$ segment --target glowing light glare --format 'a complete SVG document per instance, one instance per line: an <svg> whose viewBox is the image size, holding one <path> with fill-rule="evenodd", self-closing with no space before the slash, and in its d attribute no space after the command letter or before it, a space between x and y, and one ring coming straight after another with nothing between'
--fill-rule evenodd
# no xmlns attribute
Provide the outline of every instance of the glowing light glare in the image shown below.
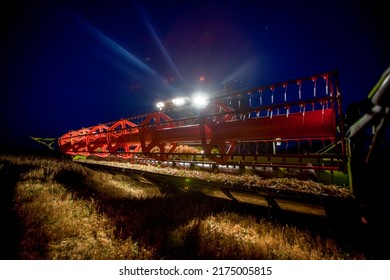
<svg viewBox="0 0 390 280"><path fill-rule="evenodd" d="M124 61L126 61L130 63L138 69L133 69L133 67L129 68L128 66L124 67L125 71L129 71L131 75L137 79L141 79L139 73L138 75L136 70L141 69L145 73L149 74L151 78L155 78L157 82L161 83L171 91L178 92L177 89L165 83L163 83L164 79L152 68L147 64L137 57L132 53L107 36L87 22L83 22L88 31L99 39L104 45L110 49L115 53L120 55L124 57ZM122 67L122 64L119 66ZM114 63L114 61L111 62Z"/></svg>
<svg viewBox="0 0 390 280"><path fill-rule="evenodd" d="M193 106L197 107L198 108L202 108L206 106L208 102L208 98L209 99L207 95L203 93L195 93L192 98L192 102Z"/></svg>
<svg viewBox="0 0 390 280"><path fill-rule="evenodd" d="M181 81L184 82L184 80L182 76L174 62L170 55L162 43L157 33L143 11L139 6L138 8L139 12L147 27L152 36L152 37L162 53L164 57L172 68Z"/></svg>
<svg viewBox="0 0 390 280"><path fill-rule="evenodd" d="M180 97L172 99L172 103L176 106L181 106L185 104L185 99Z"/></svg>
<svg viewBox="0 0 390 280"><path fill-rule="evenodd" d="M153 75L153 76L161 79L161 78L156 71L142 61L129 51L127 50L116 42L88 23L86 23L86 25L92 33L93 34L103 42L104 44L115 52L121 55L130 62L134 65L138 67L148 73Z"/></svg>
<svg viewBox="0 0 390 280"><path fill-rule="evenodd" d="M157 108L161 110L165 105L163 102L157 102L156 104Z"/></svg>

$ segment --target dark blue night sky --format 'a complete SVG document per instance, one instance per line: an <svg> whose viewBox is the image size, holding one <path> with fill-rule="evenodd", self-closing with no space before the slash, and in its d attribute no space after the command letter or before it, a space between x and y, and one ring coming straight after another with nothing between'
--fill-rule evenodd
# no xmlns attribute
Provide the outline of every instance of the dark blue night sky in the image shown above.
<svg viewBox="0 0 390 280"><path fill-rule="evenodd" d="M4 151L16 147L40 148L39 144L32 141L28 136L47 137L58 137L70 130L106 122L154 110L156 100L171 98L177 95L189 95L200 88L212 94L222 91L226 85L235 89L244 89L338 69L344 107L354 102L364 100L383 72L390 64L388 36L389 32L384 4L376 4L372 1L244 1L81 1L1 1L0 7L2 19L6 18L1 30L1 77L0 150Z"/></svg>

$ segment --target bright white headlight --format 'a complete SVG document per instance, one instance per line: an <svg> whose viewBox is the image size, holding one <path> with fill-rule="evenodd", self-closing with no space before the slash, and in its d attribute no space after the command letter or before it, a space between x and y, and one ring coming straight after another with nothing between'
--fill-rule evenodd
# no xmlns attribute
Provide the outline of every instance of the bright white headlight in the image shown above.
<svg viewBox="0 0 390 280"><path fill-rule="evenodd" d="M206 106L208 102L208 98L209 99L207 95L203 93L195 93L192 98L192 104L197 108L202 108Z"/></svg>

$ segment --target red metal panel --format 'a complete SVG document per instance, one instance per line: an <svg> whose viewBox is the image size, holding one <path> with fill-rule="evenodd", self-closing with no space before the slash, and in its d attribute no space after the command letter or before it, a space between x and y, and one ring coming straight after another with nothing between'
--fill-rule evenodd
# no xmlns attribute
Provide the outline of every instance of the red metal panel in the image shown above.
<svg viewBox="0 0 390 280"><path fill-rule="evenodd" d="M154 140L164 143L178 142L182 144L189 143L200 143L200 129L199 125L192 125L188 126L169 128L164 128L157 130L154 136ZM206 133L208 138L210 138L210 129L208 129Z"/></svg>
<svg viewBox="0 0 390 280"><path fill-rule="evenodd" d="M251 140L275 140L276 138L287 139L306 139L327 137L334 137L336 128L335 121L335 114L333 109L311 111L303 113L294 113L287 115L279 115L271 117L267 117L247 119L245 121L237 120L222 122L214 126L213 132L213 136L221 139L230 140L240 140L244 141Z"/></svg>

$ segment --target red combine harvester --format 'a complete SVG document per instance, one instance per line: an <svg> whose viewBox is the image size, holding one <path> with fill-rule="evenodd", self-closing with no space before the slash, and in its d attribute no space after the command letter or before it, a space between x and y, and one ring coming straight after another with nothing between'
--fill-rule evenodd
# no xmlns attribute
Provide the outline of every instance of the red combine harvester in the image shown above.
<svg viewBox="0 0 390 280"><path fill-rule="evenodd" d="M208 99L207 105L195 116L176 118L169 117L170 113L174 115L184 111L189 112L191 104L185 104L179 107L173 107L147 114L69 132L58 139L60 151L65 154L103 157L114 156L127 159L151 158L160 161L165 161L180 158L176 149L180 146L193 147L190 154L180 153L181 156L191 156L194 160L207 159L212 163L220 165L237 164L263 168L267 167L290 169L325 171L342 171L346 168L344 164L345 152L343 138L341 111L341 98L335 74L331 72L304 79L299 79ZM327 147L335 153L324 153Z"/></svg>
<svg viewBox="0 0 390 280"><path fill-rule="evenodd" d="M374 149L382 142L377 139L384 139L382 131L388 115L389 100L389 71L387 69L369 97L374 108L349 127L345 126L337 75L334 71L237 92L219 94L204 101L201 109L189 98L158 102L158 109L154 112L68 132L57 139L60 151L75 158L100 159L92 164L82 159L83 163L95 168L101 163L118 160L129 163L128 169L115 169L137 178L142 177L150 182L199 191L208 195L240 202L325 216L343 215L353 208L353 215L362 216L376 215L372 210L382 196L387 187L380 186L373 196L367 185L367 176L379 184L382 175L383 161L375 158ZM299 179L303 186L307 180L321 184L321 191L304 196L300 190L275 191L273 184L269 189L255 185L245 188L236 184L225 184L213 182L207 179L191 180L184 177L158 174L152 171L138 170L138 164L143 164L186 169L205 169L209 171L241 175L249 173L262 178L293 180ZM341 197L339 192L323 193L327 186L343 191ZM380 203L381 213L387 207ZM367 136L367 128L375 127Z"/></svg>

